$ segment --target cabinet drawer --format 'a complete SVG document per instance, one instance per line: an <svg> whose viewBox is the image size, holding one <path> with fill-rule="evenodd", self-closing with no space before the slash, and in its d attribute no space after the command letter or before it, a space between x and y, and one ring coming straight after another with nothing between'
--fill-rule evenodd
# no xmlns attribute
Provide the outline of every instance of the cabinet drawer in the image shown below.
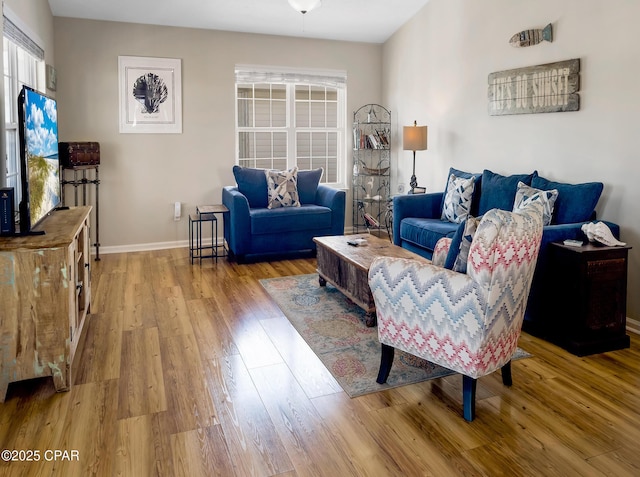
<svg viewBox="0 0 640 477"><path fill-rule="evenodd" d="M589 277L610 275L615 276L619 276L626 271L626 259L622 258L617 259L593 260L587 262L587 274Z"/></svg>

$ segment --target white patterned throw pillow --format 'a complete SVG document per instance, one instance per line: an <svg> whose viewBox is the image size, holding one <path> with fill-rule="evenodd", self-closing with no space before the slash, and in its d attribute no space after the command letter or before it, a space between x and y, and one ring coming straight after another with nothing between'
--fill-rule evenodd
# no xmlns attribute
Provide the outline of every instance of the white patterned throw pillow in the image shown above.
<svg viewBox="0 0 640 477"><path fill-rule="evenodd" d="M297 177L298 167L291 168L293 169L283 171L265 170L267 180L268 198L268 209L283 207L300 207L300 202L297 187Z"/></svg>
<svg viewBox="0 0 640 477"><path fill-rule="evenodd" d="M461 178L457 177L452 173L449 178L442 212L441 219L455 223L460 223L466 219L469 215L475 186L475 177L468 178Z"/></svg>
<svg viewBox="0 0 640 477"><path fill-rule="evenodd" d="M522 182L518 182L513 211L516 211L524 208L529 204L535 201L541 202L543 206L543 225L545 226L550 224L552 219L555 202L558 196L558 190L554 189L546 191L531 187Z"/></svg>

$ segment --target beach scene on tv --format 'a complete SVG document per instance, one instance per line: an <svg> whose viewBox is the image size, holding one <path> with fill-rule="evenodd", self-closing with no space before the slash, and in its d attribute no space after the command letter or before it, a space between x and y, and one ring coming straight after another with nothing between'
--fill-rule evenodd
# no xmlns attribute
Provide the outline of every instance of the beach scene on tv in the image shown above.
<svg viewBox="0 0 640 477"><path fill-rule="evenodd" d="M59 163L58 154L58 139L57 108L55 100L28 89L25 99L25 108L26 144L31 224L35 224L60 203Z"/></svg>

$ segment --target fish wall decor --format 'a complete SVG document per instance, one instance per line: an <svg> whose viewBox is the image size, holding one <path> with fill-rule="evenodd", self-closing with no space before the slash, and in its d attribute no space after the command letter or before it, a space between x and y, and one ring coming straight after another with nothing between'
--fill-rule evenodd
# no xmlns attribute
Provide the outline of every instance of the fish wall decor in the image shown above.
<svg viewBox="0 0 640 477"><path fill-rule="evenodd" d="M531 29L522 31L513 35L509 42L514 47L526 47L535 45L543 41L553 42L552 25L550 22L544 29Z"/></svg>

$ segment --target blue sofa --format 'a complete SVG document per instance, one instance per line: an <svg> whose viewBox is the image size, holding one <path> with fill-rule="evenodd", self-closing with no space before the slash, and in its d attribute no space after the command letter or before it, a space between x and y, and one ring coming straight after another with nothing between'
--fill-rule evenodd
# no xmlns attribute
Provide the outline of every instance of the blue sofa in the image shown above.
<svg viewBox="0 0 640 477"><path fill-rule="evenodd" d="M231 256L240 262L251 260L276 258L288 254L304 252L314 253L316 248L313 237L344 234L345 210L346 193L319 183L323 169L297 171L297 191L299 196L300 206L268 208L268 194L265 170L234 166L235 186L225 186L222 191L222 202L229 209L224 234Z"/></svg>
<svg viewBox="0 0 640 477"><path fill-rule="evenodd" d="M543 236L523 326L526 331L539 335L543 335L550 325L546 320L548 308L548 290L549 278L555 271L549 260L548 244L568 239L587 240L581 229L583 224L595 219L595 208L603 189L603 184L599 182L572 184L551 181L538 175L537 170L530 174L520 174L504 176L485 169L482 173L471 173L451 168L447 177L471 178L475 179L470 211L470 216L479 217L492 208L512 210L519 181L543 191L555 189L559 192L555 201L551 223L543 227ZM436 242L443 237L453 238L461 224L441 219L447 189L443 192L396 196L393 200L393 243L431 260ZM617 239L620 233L619 225L605 221Z"/></svg>

